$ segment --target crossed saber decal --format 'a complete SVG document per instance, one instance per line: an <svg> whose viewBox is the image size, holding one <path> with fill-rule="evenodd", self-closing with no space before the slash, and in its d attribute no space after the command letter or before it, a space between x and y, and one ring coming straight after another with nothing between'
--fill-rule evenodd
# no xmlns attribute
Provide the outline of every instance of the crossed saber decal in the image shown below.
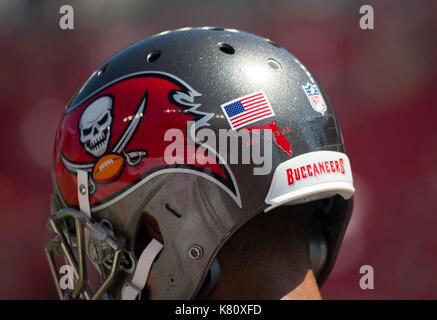
<svg viewBox="0 0 437 320"><path fill-rule="evenodd" d="M147 90L129 124L111 151L112 154L122 155L128 166L133 167L139 165L143 159L147 154L147 150L138 150L126 151L125 149L139 126L142 120L147 103L148 92ZM96 165L96 162L82 163L74 163L65 158L63 154L61 153L62 162L69 172L76 174L78 170L83 170L91 173ZM98 190L92 175L89 175L89 193L93 194ZM109 152L104 154L110 154Z"/></svg>

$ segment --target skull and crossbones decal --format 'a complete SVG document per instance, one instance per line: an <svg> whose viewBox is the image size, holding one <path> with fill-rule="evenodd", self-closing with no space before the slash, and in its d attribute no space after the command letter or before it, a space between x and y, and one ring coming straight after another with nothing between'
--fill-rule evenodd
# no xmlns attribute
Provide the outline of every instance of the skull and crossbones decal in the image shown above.
<svg viewBox="0 0 437 320"><path fill-rule="evenodd" d="M113 100L111 96L107 95L99 98L91 103L83 112L79 120L79 126L80 142L86 151L91 155L97 158L101 156L106 152L110 138L111 132L111 127L113 118L111 113L113 105Z"/></svg>
<svg viewBox="0 0 437 320"><path fill-rule="evenodd" d="M98 160L107 155L111 136L113 119L112 110L114 102L112 95L103 95L88 105L82 113L79 119L78 127L79 133L79 142L87 153ZM147 90L130 121L130 122L110 152L113 155L118 155L124 159L127 165L132 167L140 164L143 158L147 156L147 151L142 149L127 151L125 149L132 138L142 119L147 103ZM90 173L94 171L95 167L99 161L90 163L74 163L66 159L61 153L61 158L64 165L70 172L77 173L77 170L84 170ZM92 175L89 175L90 179L90 194L95 193L97 187ZM109 159L103 163L103 167L114 160Z"/></svg>

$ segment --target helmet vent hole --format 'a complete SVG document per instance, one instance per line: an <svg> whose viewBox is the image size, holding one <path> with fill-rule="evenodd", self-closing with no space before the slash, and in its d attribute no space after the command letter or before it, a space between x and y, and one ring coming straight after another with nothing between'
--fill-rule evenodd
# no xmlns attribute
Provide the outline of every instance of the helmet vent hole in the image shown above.
<svg viewBox="0 0 437 320"><path fill-rule="evenodd" d="M108 69L109 65L109 63L105 64L97 73L97 77L98 75L99 77Z"/></svg>
<svg viewBox="0 0 437 320"><path fill-rule="evenodd" d="M221 27L213 27L209 30L216 31L224 31L225 29Z"/></svg>
<svg viewBox="0 0 437 320"><path fill-rule="evenodd" d="M227 54L233 54L235 53L235 49L230 45L226 43L220 42L218 45L219 49L223 52Z"/></svg>
<svg viewBox="0 0 437 320"><path fill-rule="evenodd" d="M275 43L271 40L270 39L266 39L267 42L272 45L278 48L282 48L280 46Z"/></svg>
<svg viewBox="0 0 437 320"><path fill-rule="evenodd" d="M272 58L268 58L270 59L267 59L267 62L270 67L275 70L281 70L281 64L276 60Z"/></svg>
<svg viewBox="0 0 437 320"><path fill-rule="evenodd" d="M154 62L158 59L159 59L161 52L159 50L155 50L151 52L147 55L147 61L150 63Z"/></svg>

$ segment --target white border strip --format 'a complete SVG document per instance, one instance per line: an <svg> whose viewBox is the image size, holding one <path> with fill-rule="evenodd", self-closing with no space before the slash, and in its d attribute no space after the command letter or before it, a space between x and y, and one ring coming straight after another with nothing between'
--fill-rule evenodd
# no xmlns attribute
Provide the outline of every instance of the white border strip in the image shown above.
<svg viewBox="0 0 437 320"><path fill-rule="evenodd" d="M340 152L328 151L315 151L298 156L281 163L275 170L269 191L266 197L265 202L270 205L265 211L266 212L281 205L289 205L311 201L318 199L328 198L337 194L346 199L352 197L355 191L353 184L352 174L349 160L346 154Z"/></svg>
<svg viewBox="0 0 437 320"><path fill-rule="evenodd" d="M236 190L237 195L234 195L229 188L210 175L195 170L184 168L167 168L155 172L147 176L142 180L137 183L127 190L116 197L98 206L92 208L91 211L94 212L101 210L107 207L120 200L129 194L137 189L148 181L157 176L168 173L182 173L193 174L207 179L216 184L226 192L237 204L241 209L242 205L241 202L240 193L237 185L231 171L229 171L231 178L234 183Z"/></svg>

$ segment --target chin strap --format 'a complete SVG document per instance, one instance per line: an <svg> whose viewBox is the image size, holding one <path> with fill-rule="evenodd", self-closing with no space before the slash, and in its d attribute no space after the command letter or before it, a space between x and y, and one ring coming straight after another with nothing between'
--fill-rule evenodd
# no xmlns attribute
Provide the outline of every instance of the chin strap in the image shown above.
<svg viewBox="0 0 437 320"><path fill-rule="evenodd" d="M132 280L126 284L122 292L122 300L134 300L140 295L146 284L151 267L156 257L163 247L163 244L153 238L152 240L144 250L141 255L137 264Z"/></svg>
<svg viewBox="0 0 437 320"><path fill-rule="evenodd" d="M89 199L88 175L88 172L83 170L77 170L77 192L79 204L80 211L86 215L90 220L91 218L91 213Z"/></svg>
<svg viewBox="0 0 437 320"><path fill-rule="evenodd" d="M140 295L146 284L152 264L163 247L163 244L153 238L152 240L143 251L138 261L132 280L126 284L122 292L122 300L135 300ZM88 172L83 170L77 170L77 193L80 211L90 219L91 219L91 214L89 198Z"/></svg>

